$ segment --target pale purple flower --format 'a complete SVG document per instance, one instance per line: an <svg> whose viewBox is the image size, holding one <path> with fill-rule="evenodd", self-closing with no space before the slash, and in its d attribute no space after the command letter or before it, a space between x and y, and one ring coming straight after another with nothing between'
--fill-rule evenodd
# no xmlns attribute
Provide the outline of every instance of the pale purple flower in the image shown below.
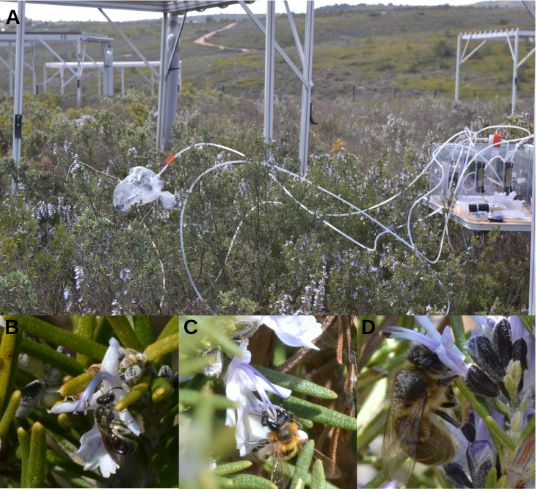
<svg viewBox="0 0 536 489"><path fill-rule="evenodd" d="M319 349L313 342L322 332L322 326L314 316L250 316L248 317L242 317L241 320L266 326L273 330L278 337L284 344L294 347L305 347L318 350Z"/></svg>
<svg viewBox="0 0 536 489"><path fill-rule="evenodd" d="M226 426L236 427L235 436L237 447L242 457L251 451L259 440L266 438L268 428L261 425L261 416L264 411L275 418L277 414L276 408L266 394L271 392L282 398L288 398L292 391L272 383L258 371L250 365L251 359L251 354L247 348L248 340L242 340L240 346L242 353L241 357L235 356L231 362L225 375L226 397L239 405L237 409L227 409L226 416Z"/></svg>
<svg viewBox="0 0 536 489"><path fill-rule="evenodd" d="M465 377L470 366L464 362L464 355L454 342L454 338L451 330L449 326L445 327L442 334L438 332L429 318L425 316L416 316L418 323L426 330L427 335L419 332L398 326L386 327L384 331L390 333L390 337L408 340L424 346L436 354L443 364L459 376Z"/></svg>
<svg viewBox="0 0 536 489"><path fill-rule="evenodd" d="M61 402L54 405L49 412L57 414L68 412L78 413L92 411L97 407L97 399L112 390L116 401L120 400L125 396L129 389L127 385L122 383L119 373L120 346L116 338L110 338L109 346L102 361L100 370L88 385L78 400ZM79 448L75 455L81 459L84 465L84 470L91 470L98 467L103 477L108 477L116 472L119 466L108 453L103 443L98 427L94 424L91 430L82 435ZM142 430L126 408L116 414L122 422L134 435L139 436Z"/></svg>

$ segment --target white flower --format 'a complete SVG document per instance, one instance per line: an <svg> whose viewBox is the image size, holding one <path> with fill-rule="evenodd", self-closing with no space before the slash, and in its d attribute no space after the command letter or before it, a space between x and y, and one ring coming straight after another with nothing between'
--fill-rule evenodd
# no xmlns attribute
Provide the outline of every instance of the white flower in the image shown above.
<svg viewBox="0 0 536 489"><path fill-rule="evenodd" d="M128 391L128 386L122 384L118 371L120 352L119 342L112 337L109 341L109 346L102 361L100 370L88 385L79 400L69 401L55 404L49 412L54 413L75 412L87 412L95 409L97 405L97 399L110 391L113 392L115 401L122 399ZM119 465L108 453L103 443L100 431L95 423L91 430L84 434L80 440L80 447L75 455L81 459L84 465L84 470L90 470L99 467L102 476L106 478L115 473ZM140 428L128 410L125 409L116 414L123 423L134 435L138 436L141 432Z"/></svg>
<svg viewBox="0 0 536 489"><path fill-rule="evenodd" d="M273 384L260 373L250 365L251 355L247 348L248 340L243 340L240 345L242 352L242 357L235 356L229 366L225 375L226 391L226 397L239 405L237 409L227 409L226 416L226 426L236 427L235 437L237 446L241 456L244 456L252 450L258 441L265 438L269 429L261 424L261 414L266 411L270 416L275 418L277 414L275 407L267 396L268 391L283 398L290 397L291 390Z"/></svg>
<svg viewBox="0 0 536 489"><path fill-rule="evenodd" d="M280 340L288 346L299 347L306 347L317 350L319 349L312 341L322 334L322 329L321 325L314 316L263 316L259 317L251 316L250 317L242 318L249 322L254 322L260 325L264 325L273 330Z"/></svg>

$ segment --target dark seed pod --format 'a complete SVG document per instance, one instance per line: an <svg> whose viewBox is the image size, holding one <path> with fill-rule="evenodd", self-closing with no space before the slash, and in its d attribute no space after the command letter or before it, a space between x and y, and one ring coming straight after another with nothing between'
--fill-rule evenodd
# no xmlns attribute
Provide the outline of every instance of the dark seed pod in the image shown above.
<svg viewBox="0 0 536 489"><path fill-rule="evenodd" d="M444 464L443 468L448 478L454 483L454 487L459 488L465 487L472 488L474 487L472 483L464 471L461 465L454 462L449 462L451 463Z"/></svg>
<svg viewBox="0 0 536 489"><path fill-rule="evenodd" d="M46 390L46 386L44 382L40 380L34 380L21 389L21 399L15 414L15 417L20 418L24 418L29 415L35 406L40 402L44 395Z"/></svg>
<svg viewBox="0 0 536 489"><path fill-rule="evenodd" d="M468 349L476 364L490 377L495 380L500 380L505 376L505 371L497 355L494 350L490 341L486 336L475 336L470 339L468 343Z"/></svg>
<svg viewBox="0 0 536 489"><path fill-rule="evenodd" d="M473 482L475 487L482 488L486 487L485 485L485 481L488 473L491 469L493 465L490 460L485 460L480 466L476 472L475 476L473 478Z"/></svg>
<svg viewBox="0 0 536 489"><path fill-rule="evenodd" d="M497 385L479 368L473 365L469 369L465 381L466 385L476 394L485 396L490 397L497 397L499 389Z"/></svg>
<svg viewBox="0 0 536 489"><path fill-rule="evenodd" d="M520 361L523 369L527 369L527 342L522 338L518 338L514 343L512 349L512 359L516 361Z"/></svg>
<svg viewBox="0 0 536 489"><path fill-rule="evenodd" d="M464 423L461 429L461 430L465 437L469 442L474 442L475 440L476 431L474 423L469 422L465 422L467 423Z"/></svg>
<svg viewBox="0 0 536 489"><path fill-rule="evenodd" d="M493 345L499 359L503 368L507 366L512 356L512 340L511 327L509 321L504 319L497 323L493 331Z"/></svg>

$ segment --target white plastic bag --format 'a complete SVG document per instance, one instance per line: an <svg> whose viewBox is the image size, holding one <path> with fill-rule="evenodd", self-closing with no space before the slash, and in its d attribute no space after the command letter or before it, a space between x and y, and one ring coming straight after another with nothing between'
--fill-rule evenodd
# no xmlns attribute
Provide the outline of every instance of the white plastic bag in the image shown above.
<svg viewBox="0 0 536 489"><path fill-rule="evenodd" d="M159 199L162 205L166 209L170 209L174 207L176 203L175 196L171 193L166 191L162 191L163 183L159 176L147 168L140 166L130 168L129 174L123 180L119 182L114 191L113 198L113 203L116 210L126 212L135 204L143 205Z"/></svg>

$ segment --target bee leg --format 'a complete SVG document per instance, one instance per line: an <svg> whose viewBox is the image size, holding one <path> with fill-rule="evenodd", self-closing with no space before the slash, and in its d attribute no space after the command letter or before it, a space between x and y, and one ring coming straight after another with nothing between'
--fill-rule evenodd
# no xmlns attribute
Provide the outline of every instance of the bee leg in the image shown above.
<svg viewBox="0 0 536 489"><path fill-rule="evenodd" d="M460 423L448 414L445 412L439 409L434 409L433 412L454 426L458 428L460 427Z"/></svg>
<svg viewBox="0 0 536 489"><path fill-rule="evenodd" d="M437 382L438 384L443 385L447 385L451 383L454 379L458 377L457 375L454 375L452 376L438 379Z"/></svg>

